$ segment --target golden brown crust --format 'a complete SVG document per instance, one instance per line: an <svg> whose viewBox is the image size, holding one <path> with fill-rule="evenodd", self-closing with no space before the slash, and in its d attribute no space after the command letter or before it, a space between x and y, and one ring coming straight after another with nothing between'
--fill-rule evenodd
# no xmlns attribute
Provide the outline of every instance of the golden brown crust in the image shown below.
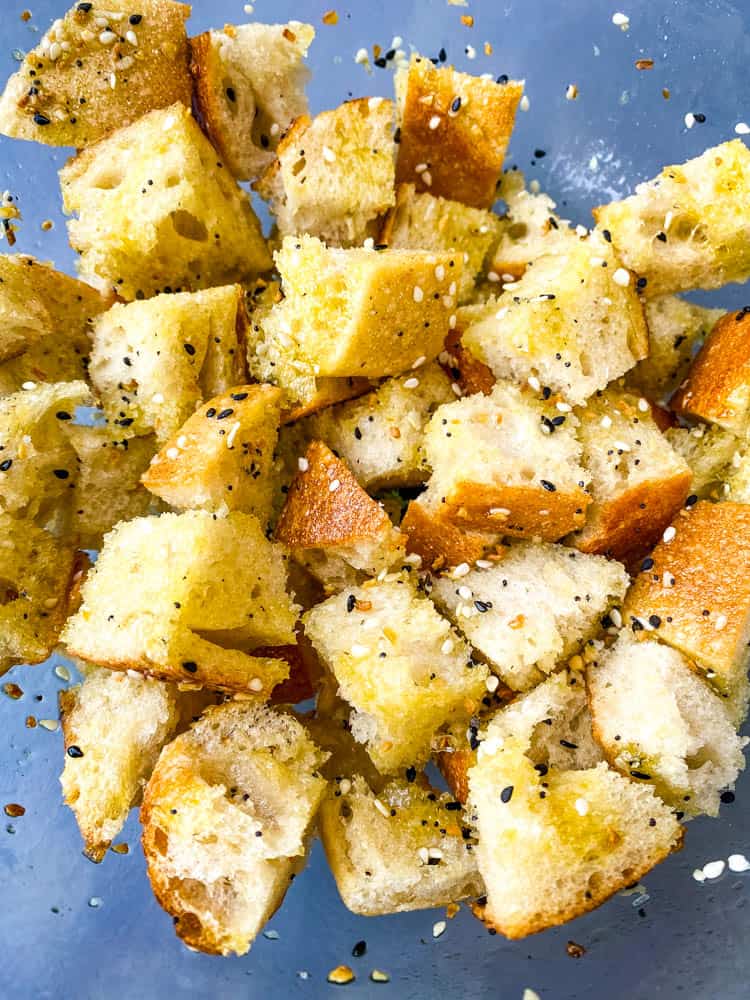
<svg viewBox="0 0 750 1000"><path fill-rule="evenodd" d="M646 400L649 404L652 418L659 429L662 433L668 429L677 425L677 420L673 412L665 407L655 403L650 400Z"/></svg>
<svg viewBox="0 0 750 1000"><path fill-rule="evenodd" d="M321 377L316 380L316 391L314 395L304 402L282 412L281 421L282 425L292 423L320 410L344 401L358 397L373 389L375 383L369 379L357 377Z"/></svg>
<svg viewBox="0 0 750 1000"><path fill-rule="evenodd" d="M445 349L448 355L448 363L442 365L447 374L459 387L463 395L472 395L478 393L486 395L490 394L496 382L495 376L490 368L474 356L463 344L461 338L461 330L457 329L449 334L445 342Z"/></svg>
<svg viewBox="0 0 750 1000"><path fill-rule="evenodd" d="M193 113L204 132L222 157L224 155L221 130L212 126L219 122L221 109L217 107L216 95L211 83L210 57L213 51L210 31L188 39L189 57L189 67L193 83Z"/></svg>
<svg viewBox="0 0 750 1000"><path fill-rule="evenodd" d="M486 534L460 528L442 519L417 500L412 500L409 504L399 529L406 535L406 553L419 555L422 561L422 567L426 569L439 570L447 566L455 566L465 562L471 564L482 558L488 549L495 549L500 536ZM492 558L500 558L501 551Z"/></svg>
<svg viewBox="0 0 750 1000"><path fill-rule="evenodd" d="M582 527L585 522L585 512L592 499L584 490L578 487L566 493L558 489L550 490L540 485L517 486L501 485L492 486L463 481L457 481L441 508L440 518L447 520L459 527L526 538L538 537L546 541L557 541L566 534Z"/></svg>
<svg viewBox="0 0 750 1000"><path fill-rule="evenodd" d="M314 697L320 684L322 669L320 662L310 642L300 632L297 645L262 647L254 651L254 655L283 659L290 667L289 677L274 688L270 700L273 704L296 704Z"/></svg>
<svg viewBox="0 0 750 1000"><path fill-rule="evenodd" d="M275 180L280 170L280 158L288 148L294 147L301 139L312 123L310 116L305 114L294 119L280 140L276 150L276 158L251 186L263 199L269 201L273 196Z"/></svg>
<svg viewBox="0 0 750 1000"><path fill-rule="evenodd" d="M77 737L71 725L71 716L77 705L79 687L58 691L58 708L64 743L64 752L67 753L70 746L77 744ZM79 827L84 843L84 856L94 863L98 864L102 862L108 851L111 841L92 836L90 831L79 819ZM66 797L65 802L72 807L72 803Z"/></svg>
<svg viewBox="0 0 750 1000"><path fill-rule="evenodd" d="M438 768L445 779L452 794L456 800L463 804L468 800L469 788L468 772L476 763L476 752L469 749L462 750L443 751L438 754L436 760Z"/></svg>

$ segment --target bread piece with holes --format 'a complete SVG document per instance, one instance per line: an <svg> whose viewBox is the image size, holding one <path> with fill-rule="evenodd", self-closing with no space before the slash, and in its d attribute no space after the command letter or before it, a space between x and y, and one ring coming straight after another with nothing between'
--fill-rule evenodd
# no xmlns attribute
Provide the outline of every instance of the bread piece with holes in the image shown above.
<svg viewBox="0 0 750 1000"><path fill-rule="evenodd" d="M508 382L498 383L489 396L478 394L439 407L427 426L424 445L432 475L420 502L441 519L467 529L554 540L582 525L590 498L584 490L589 477L579 464L581 449L575 435L577 420L571 412L560 413L555 406Z"/></svg>
<svg viewBox="0 0 750 1000"><path fill-rule="evenodd" d="M296 20L285 24L261 24L225 25L223 30L210 30L190 40L191 72L194 80L197 115L222 159L238 180L252 180L273 162L278 141L295 119L308 111L304 89L310 74L303 61L315 36L314 27Z"/></svg>
<svg viewBox="0 0 750 1000"><path fill-rule="evenodd" d="M434 67L430 60L414 54L408 67L397 72L395 79L400 135L396 168L397 183L414 183L417 189L478 208L489 208L497 198L496 189L514 122L517 107L523 92L523 83L513 80L502 83L458 72L451 66Z"/></svg>
<svg viewBox="0 0 750 1000"><path fill-rule="evenodd" d="M297 609L286 590L285 554L266 539L259 522L251 515L233 511L223 518L202 510L142 518L120 524L106 536L97 562L83 586L81 608L66 624L64 640L72 654L112 669L138 670L147 675L264 697L290 672L282 659L252 655L256 647L294 643Z"/></svg>
<svg viewBox="0 0 750 1000"><path fill-rule="evenodd" d="M377 233L377 219L394 204L395 148L392 131L394 109L391 101L376 97L348 101L333 110L322 112L311 121L307 114L298 118L279 143L276 159L253 186L269 204L281 237L307 233L332 246L356 246Z"/></svg>
<svg viewBox="0 0 750 1000"><path fill-rule="evenodd" d="M469 648L427 598L418 595L410 579L405 576L346 590L316 606L304 616L305 631L322 661L335 677L341 697L350 704L353 737L365 745L376 767L385 774L393 773L401 767L424 764L429 757L432 738L441 726L456 719L468 719L483 694L488 669L471 661Z"/></svg>
<svg viewBox="0 0 750 1000"><path fill-rule="evenodd" d="M571 543L584 552L598 553L631 565L650 551L682 505L690 492L692 473L684 459L675 451L655 424L648 401L615 388L591 396L577 414L580 422L578 436L583 447L582 464L591 478L589 489L592 499L583 529L571 537Z"/></svg>
<svg viewBox="0 0 750 1000"><path fill-rule="evenodd" d="M267 523L271 512L273 483L271 473L279 426L282 390L270 385L240 385L206 403L191 416L163 446L144 473L142 481L146 488L176 509L197 508L211 510L226 508L254 514L263 524Z"/></svg>
<svg viewBox="0 0 750 1000"><path fill-rule="evenodd" d="M290 715L248 702L232 702L209 709L189 731L178 737L163 750L144 795L141 817L143 824L143 846L152 887L159 903L173 917L177 934L189 947L212 954L246 953L263 926L279 907L293 878L304 868L312 826L327 785L319 772L327 757L309 738L300 722Z"/></svg>
<svg viewBox="0 0 750 1000"><path fill-rule="evenodd" d="M55 146L89 147L113 131L131 124L153 109L166 107L177 101L190 105L191 91L185 23L190 14L190 6L170 0L138 0L136 16L131 0L109 0L105 3L74 4L62 18L56 19L37 46L27 53L20 68L10 77L0 101L0 130L5 135Z"/></svg>
<svg viewBox="0 0 750 1000"><path fill-rule="evenodd" d="M461 528L441 518L436 511L416 499L410 501L400 525L400 530L405 536L407 554L420 556L422 569L437 571L465 563L470 565L490 554L494 560L502 558L501 534Z"/></svg>
<svg viewBox="0 0 750 1000"><path fill-rule="evenodd" d="M80 256L79 269L83 278L114 291L125 300L154 296L159 292L196 290L234 282L247 282L271 266L271 258L248 196L237 184L184 104L179 103L150 113L71 158L60 173L64 211L77 217L68 222L69 241Z"/></svg>
<svg viewBox="0 0 750 1000"><path fill-rule="evenodd" d="M683 427L670 427L665 432L665 436L674 450L683 457L693 473L691 493L702 498L720 499L725 497L725 483L730 477L733 468L737 469L742 461L745 445L729 432L717 426L699 425L691 428Z"/></svg>
<svg viewBox="0 0 750 1000"><path fill-rule="evenodd" d="M478 653L512 690L527 690L537 684L584 641L597 632L602 618L624 598L630 580L622 565L599 556L584 554L563 546L518 542L506 549L502 562L489 568L476 568L458 578L448 575L433 579L431 595L438 607L455 623Z"/></svg>
<svg viewBox="0 0 750 1000"><path fill-rule="evenodd" d="M742 749L747 740L738 736L723 702L695 673L678 651L653 640L637 641L623 631L613 647L587 668L587 683L595 736L613 767L638 781L650 782L660 797L673 808L691 816L702 814L718 815L722 790L730 789L745 765Z"/></svg>
<svg viewBox="0 0 750 1000"><path fill-rule="evenodd" d="M650 297L699 288L718 288L729 282L743 282L750 274L750 230L747 220L750 203L750 151L740 138L712 148L685 163L666 167L656 178L638 185L635 195L595 209L594 214L599 227L609 231L614 245L625 265L647 280L645 294Z"/></svg>
<svg viewBox="0 0 750 1000"><path fill-rule="evenodd" d="M513 294L491 299L482 306L468 306L466 316L459 310L458 325L463 331L462 344L498 377L524 382L531 376L573 404L582 404L592 394L623 374L648 354L648 339L643 310L632 276L620 266L608 243L596 236L579 242L566 253L539 257L513 288Z"/></svg>

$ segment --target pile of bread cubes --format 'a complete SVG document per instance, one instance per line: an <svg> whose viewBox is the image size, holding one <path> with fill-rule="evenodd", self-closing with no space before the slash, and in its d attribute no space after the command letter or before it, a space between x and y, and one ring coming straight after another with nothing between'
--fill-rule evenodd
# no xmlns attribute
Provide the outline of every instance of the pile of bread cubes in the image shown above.
<svg viewBox="0 0 750 1000"><path fill-rule="evenodd" d="M523 83L469 76L419 54L395 75L396 99L358 98L310 118L304 91L311 25L232 25L188 39L188 7L168 0L77 2L29 53L0 98L0 129L8 136L78 149L59 174L80 281L26 255L0 257L0 669L42 662L58 647L77 662L85 679L60 697L66 754L61 784L91 859L99 862L138 803L152 888L187 946L211 953L244 953L279 905L319 835L345 905L368 916L469 901L489 929L515 939L570 919L632 884L683 843L683 819L716 813L744 764L739 727L750 699L746 668L750 623L750 307L733 314L695 306L674 293L718 287L750 276L750 153L735 139L638 186L635 195L596 209L591 231L558 218L553 201L503 164ZM243 181L267 202L275 224L266 240ZM451 791L441 791L424 773L432 762Z"/></svg>

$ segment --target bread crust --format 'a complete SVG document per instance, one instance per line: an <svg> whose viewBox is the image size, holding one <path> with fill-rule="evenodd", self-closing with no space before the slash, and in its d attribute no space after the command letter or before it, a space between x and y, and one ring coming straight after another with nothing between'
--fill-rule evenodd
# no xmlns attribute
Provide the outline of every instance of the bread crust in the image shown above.
<svg viewBox="0 0 750 1000"><path fill-rule="evenodd" d="M337 403L358 397L370 391L374 386L373 380L356 377L323 377L316 380L316 390L313 396L303 402L283 411L281 417L281 424L285 425L294 422Z"/></svg>
<svg viewBox="0 0 750 1000"><path fill-rule="evenodd" d="M439 570L447 566L454 566L464 563L472 564L483 557L488 549L494 549L493 559L500 559L503 550L496 548L502 537L497 534L488 534L460 528L439 516L417 500L411 500L400 526L401 531L406 535L406 553L419 555L422 560L422 567L426 569Z"/></svg>
<svg viewBox="0 0 750 1000"><path fill-rule="evenodd" d="M441 517L460 527L527 538L538 537L546 541L557 541L569 532L582 527L585 522L586 510L592 499L581 487L566 493L556 489L553 493L541 486L522 486L498 485L494 487L458 480L441 508Z"/></svg>
<svg viewBox="0 0 750 1000"><path fill-rule="evenodd" d="M496 383L496 379L491 369L473 355L471 351L463 345L461 337L462 331L457 328L448 335L445 342L445 350L448 356L447 361L443 366L446 373L460 388L462 395L472 395L478 393L489 395Z"/></svg>

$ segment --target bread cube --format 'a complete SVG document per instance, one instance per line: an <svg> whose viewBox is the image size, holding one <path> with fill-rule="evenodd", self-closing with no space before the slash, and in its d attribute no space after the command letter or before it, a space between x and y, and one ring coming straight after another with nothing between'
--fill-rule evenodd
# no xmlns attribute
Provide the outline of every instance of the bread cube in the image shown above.
<svg viewBox="0 0 750 1000"><path fill-rule="evenodd" d="M722 700L696 676L680 652L653 640L636 641L623 631L613 647L588 667L587 682L595 735L613 767L636 780L651 783L660 797L676 810L691 816L703 813L714 816L719 812L721 790L731 787L745 764L742 748L748 740L738 737Z"/></svg>
<svg viewBox="0 0 750 1000"><path fill-rule="evenodd" d="M79 268L82 277L116 291L125 300L154 296L159 292L196 290L233 282L245 282L271 266L270 256L247 194L240 189L183 103L152 112L79 153L60 172L64 211L77 217L68 222L69 242L80 255Z"/></svg>
<svg viewBox="0 0 750 1000"><path fill-rule="evenodd" d="M365 744L376 768L387 775L405 766L424 764L429 757L433 736L441 726L455 719L468 719L483 693L488 669L471 661L469 648L427 598L418 595L407 576L350 589L319 604L304 615L305 631L321 659L334 676L341 696L351 705L351 729L355 739Z"/></svg>
<svg viewBox="0 0 750 1000"><path fill-rule="evenodd" d="M392 780L375 795L361 776L340 783L336 794L330 793L323 802L320 813L321 835L327 858L343 901L351 912L369 916L441 906L469 897L482 895L483 885L474 861L474 841L463 836L462 830L470 831L464 823L459 804L450 795L438 793L428 785L400 778Z"/></svg>
<svg viewBox="0 0 750 1000"><path fill-rule="evenodd" d="M274 161L274 153L279 139L297 117L307 113L307 103L304 88L310 74L303 61L315 36L313 26L296 21L285 24L260 24L226 25L222 31L210 30L190 40L191 70L194 80L197 115L222 160L239 180L252 180Z"/></svg>
<svg viewBox="0 0 750 1000"><path fill-rule="evenodd" d="M268 542L258 521L253 516L235 511L222 518L201 510L137 519L120 524L105 537L102 551L82 590L82 607L67 623L63 639L72 654L112 669L137 670L149 676L267 697L278 682L288 676L289 667L282 659L250 655L257 646L293 643L297 609L286 592L285 560L280 548Z"/></svg>
<svg viewBox="0 0 750 1000"><path fill-rule="evenodd" d="M502 534L460 528L441 518L438 512L415 499L410 502L399 527L406 539L406 550L409 555L416 555L420 557L422 569L438 571L448 567L455 567L463 563L472 564L490 552L494 558L501 558L499 547L502 540Z"/></svg>
<svg viewBox="0 0 750 1000"><path fill-rule="evenodd" d="M282 391L270 385L235 386L226 394L212 398L195 412L163 446L144 473L142 481L147 489L177 509L197 508L216 510L224 508L252 513L264 524L268 522L271 510L273 485L271 474L274 452L278 437Z"/></svg>
<svg viewBox="0 0 750 1000"><path fill-rule="evenodd" d="M201 401L225 392L243 381L244 361L242 356L241 333L244 318L241 286L230 285L204 291L161 296L147 301L116 305L96 321L90 368L92 381L101 398L107 418L113 426L128 428L130 433L145 435L154 432L159 444L166 442L194 412Z"/></svg>
<svg viewBox="0 0 750 1000"><path fill-rule="evenodd" d="M397 183L414 183L418 190L480 208L489 208L497 198L496 189L523 88L523 82L509 81L504 84L458 72L450 66L435 67L430 60L414 54L407 69L398 70L395 78L400 134L396 172Z"/></svg>
<svg viewBox="0 0 750 1000"><path fill-rule="evenodd" d="M671 446L654 422L647 400L613 388L591 396L586 406L577 411L580 424L578 435L583 448L582 463L591 478L589 489L593 502L588 506L585 527L569 540L583 552L598 553L631 565L651 550L683 504L690 491L692 474L686 462Z"/></svg>
<svg viewBox="0 0 750 1000"><path fill-rule="evenodd" d="M311 121L307 115L300 116L279 142L276 159L253 186L269 204L281 237L307 233L332 246L359 246L367 236L376 236L378 217L394 204L395 148L392 131L394 109L391 101L375 97L348 101L332 110L322 112Z"/></svg>
<svg viewBox="0 0 750 1000"><path fill-rule="evenodd" d="M455 329L450 332L445 343L445 351L440 357L441 364L457 389L459 395L469 396L477 393L490 394L497 380L489 367L479 360L467 349L462 340L463 330L473 323L473 313L480 319L483 313L483 305L472 307L465 307L460 310Z"/></svg>
<svg viewBox="0 0 750 1000"><path fill-rule="evenodd" d="M691 494L702 498L723 499L725 495L725 483L730 477L733 469L737 470L741 464L744 446L733 434L717 426L699 425L691 428L681 427L670 427L665 432L665 436L674 450L683 457L693 473L691 488Z"/></svg>
<svg viewBox="0 0 750 1000"><path fill-rule="evenodd" d="M712 148L685 163L666 167L656 178L638 185L634 195L595 209L594 215L600 228L607 229L624 264L648 281L644 294L650 297L699 288L709 289L718 288L729 282L743 282L750 274L750 230L746 221L750 204L750 151L740 138Z"/></svg>
<svg viewBox="0 0 750 1000"><path fill-rule="evenodd" d="M582 525L590 498L584 490L588 477L578 463L582 449L575 436L576 418L570 413L560 414L555 406L508 382L497 384L490 396L474 395L439 407L427 426L424 447L433 473L419 501L443 519L463 528L554 540Z"/></svg>
<svg viewBox="0 0 750 1000"><path fill-rule="evenodd" d="M511 689L521 691L534 687L563 660L571 655L579 644L595 634L603 617L624 598L629 579L622 565L599 556L583 554L562 546L519 542L511 546L500 563L484 569L476 568L458 578L444 576L433 579L431 595L440 610L455 623L478 653Z"/></svg>
<svg viewBox="0 0 750 1000"><path fill-rule="evenodd" d="M114 130L128 125L155 108L163 108L177 101L190 105L191 92L185 23L190 13L190 6L170 0L139 0L137 9L141 19L136 23L129 18L134 9L130 0L107 0L106 5L74 3L65 15L54 22L37 46L27 53L20 68L10 77L0 101L0 130L5 135L55 146L85 147L99 141Z"/></svg>
<svg viewBox="0 0 750 1000"><path fill-rule="evenodd" d="M280 905L292 880L304 866L311 828L327 785L319 773L326 757L309 739L302 725L293 717L261 705L244 702L231 702L209 709L196 724L164 749L147 787L142 808L143 846L152 887L159 903L173 918L177 934L189 947L211 954L246 953L260 930Z"/></svg>
<svg viewBox="0 0 750 1000"><path fill-rule="evenodd" d="M469 326L459 311L458 324L463 330L462 344L498 378L508 378L523 382L532 377L573 404L581 404L592 394L620 376L648 354L647 332L642 307L632 277L619 264L605 240L590 238L575 245L567 253L541 257L512 288L513 294L490 300L481 308L471 307Z"/></svg>

